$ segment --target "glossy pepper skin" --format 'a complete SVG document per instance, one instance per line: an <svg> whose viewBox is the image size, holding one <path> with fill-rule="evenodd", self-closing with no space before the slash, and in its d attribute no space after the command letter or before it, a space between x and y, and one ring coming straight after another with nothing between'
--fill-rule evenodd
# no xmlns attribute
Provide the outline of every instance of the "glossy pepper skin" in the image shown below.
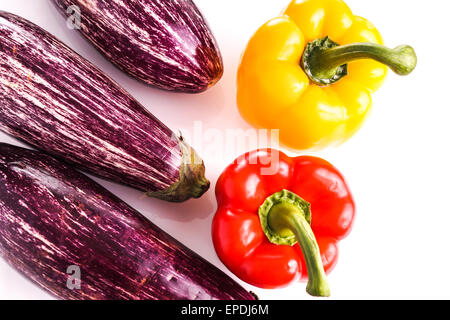
<svg viewBox="0 0 450 320"><path fill-rule="evenodd" d="M338 145L350 138L360 129L370 110L372 102L371 95L380 88L387 73L387 65L397 73L403 75L409 74L416 66L417 58L412 48L408 46L401 46L392 50L378 45L384 44L381 35L371 23L362 17L355 16L346 4L339 0L293 0L282 15L264 24L251 39L243 55L238 72L237 86L238 90L237 101L240 112L245 120L256 127L264 128L279 129L281 142L288 147L299 150L318 149L332 145ZM327 38L337 45L344 46L343 51L309 61L310 65L305 69L303 62L309 44ZM323 82L319 83L306 72L310 67L321 75L326 74L332 78L338 65L343 65L334 83ZM355 44L363 44L363 55Z"/></svg>
<svg viewBox="0 0 450 320"><path fill-rule="evenodd" d="M242 280L257 287L268 289L284 287L294 282L308 279L305 257L299 245L280 245L272 243L266 235L259 214L265 202L275 194L282 192L290 192L300 197L310 204L311 212L311 229L317 241L324 270L329 273L336 264L338 256L338 242L347 236L351 229L355 214L355 204L350 190L341 174L329 163L319 158L304 156L292 158L274 149L261 149L246 154L239 158L222 173L216 186L218 209L213 221L212 234L215 249L222 262L237 276Z"/></svg>

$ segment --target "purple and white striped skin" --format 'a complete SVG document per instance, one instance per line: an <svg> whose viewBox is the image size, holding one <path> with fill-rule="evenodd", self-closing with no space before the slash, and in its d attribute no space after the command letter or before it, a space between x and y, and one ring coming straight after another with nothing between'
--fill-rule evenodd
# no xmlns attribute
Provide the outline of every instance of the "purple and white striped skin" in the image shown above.
<svg viewBox="0 0 450 320"><path fill-rule="evenodd" d="M148 195L170 201L181 202L193 197L198 199L209 187L209 182L204 176L205 167L193 149L176 137L174 133L149 112L116 83L97 68L44 30L28 21L15 15L0 11L0 129L36 147L61 158L99 176L134 187L147 193Z"/></svg>
<svg viewBox="0 0 450 320"><path fill-rule="evenodd" d="M206 90L213 85L223 76L223 64L221 55L215 39L202 15L192 0L52 0L65 17L72 17L74 13L71 6L76 6L80 9L81 25L80 31L104 56L121 69L135 78L162 89L190 93L198 93Z"/></svg>
<svg viewBox="0 0 450 320"><path fill-rule="evenodd" d="M136 211L92 180L67 165L44 153L0 143L0 255L12 266L41 287L61 299L123 299L172 300L176 299L199 300L219 299L224 300L254 300L255 296L247 291L221 271L165 233ZM71 290L67 285L68 281L75 285L67 271L70 266L80 267L81 288Z"/></svg>

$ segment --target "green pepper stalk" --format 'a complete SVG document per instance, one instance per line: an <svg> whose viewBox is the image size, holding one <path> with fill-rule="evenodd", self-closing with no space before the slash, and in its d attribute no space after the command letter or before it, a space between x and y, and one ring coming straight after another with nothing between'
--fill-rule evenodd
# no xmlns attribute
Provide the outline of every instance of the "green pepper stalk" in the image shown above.
<svg viewBox="0 0 450 320"><path fill-rule="evenodd" d="M268 197L259 210L259 214L263 230L270 242L280 245L292 245L299 244L305 259L308 275L307 291L310 295L320 297L326 297L330 296L330 290L322 262L319 248L314 234L311 228L311 215L310 204L295 194L287 190L283 190Z"/></svg>
<svg viewBox="0 0 450 320"><path fill-rule="evenodd" d="M347 75L347 64L352 61L364 59L372 59L384 64L397 74L403 76L408 75L417 67L417 57L413 48L407 45L403 45L390 49L381 45L372 43L358 43L340 46L326 36L325 38L316 40L309 43L306 48L302 60L302 67L311 80L318 85L329 85L338 81L342 78Z"/></svg>

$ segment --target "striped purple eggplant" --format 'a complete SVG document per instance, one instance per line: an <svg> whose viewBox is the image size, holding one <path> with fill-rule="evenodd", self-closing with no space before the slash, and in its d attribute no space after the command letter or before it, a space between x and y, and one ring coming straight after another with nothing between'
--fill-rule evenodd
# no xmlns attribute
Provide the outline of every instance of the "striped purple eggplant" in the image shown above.
<svg viewBox="0 0 450 320"><path fill-rule="evenodd" d="M0 254L8 263L44 289L61 299L180 299L199 300L214 299L229 300L256 299L253 295L244 289L221 271L165 233L132 208L89 178L47 154L1 143L0 148Z"/></svg>
<svg viewBox="0 0 450 320"><path fill-rule="evenodd" d="M104 56L121 69L134 77L151 85L167 90L191 93L196 93L204 91L215 84L221 77L223 73L223 64L220 52L214 37L200 12L192 0L97 0L93 1L77 0L52 0L64 15L73 21L72 26L77 27L75 22L79 22L79 30Z"/></svg>
<svg viewBox="0 0 450 320"><path fill-rule="evenodd" d="M12 14L0 12L0 129L33 145L95 174L139 189L151 196L170 201L181 202L193 197L200 197L209 187L209 182L204 176L205 169L203 163L194 150L151 114L116 83L94 66L44 30L28 21Z"/></svg>

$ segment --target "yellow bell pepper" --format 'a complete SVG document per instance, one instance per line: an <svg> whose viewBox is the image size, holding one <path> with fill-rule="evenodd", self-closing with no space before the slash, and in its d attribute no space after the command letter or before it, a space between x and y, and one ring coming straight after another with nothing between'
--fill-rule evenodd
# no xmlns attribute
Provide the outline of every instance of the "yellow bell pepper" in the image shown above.
<svg viewBox="0 0 450 320"><path fill-rule="evenodd" d="M237 103L241 114L246 121L256 127L280 130L280 141L288 147L300 150L323 147L340 144L355 134L359 130L371 107L371 94L380 87L387 73L387 66L400 75L407 75L413 71L417 63L416 54L410 46L400 46L394 49L384 48L382 37L374 26L365 19L354 15L346 4L339 0L293 0L282 15L264 24L251 39L242 58L238 73Z"/></svg>

